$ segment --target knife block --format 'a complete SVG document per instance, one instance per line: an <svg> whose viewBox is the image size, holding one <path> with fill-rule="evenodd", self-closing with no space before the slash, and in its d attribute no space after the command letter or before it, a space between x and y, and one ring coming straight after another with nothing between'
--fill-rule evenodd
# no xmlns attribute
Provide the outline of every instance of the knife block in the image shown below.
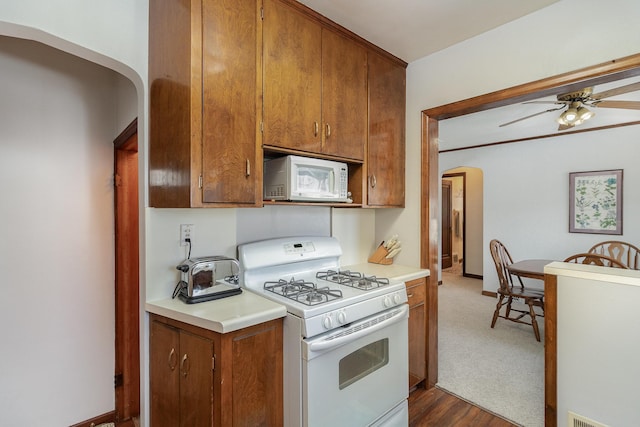
<svg viewBox="0 0 640 427"><path fill-rule="evenodd" d="M373 263L385 265L389 265L393 263L393 258L387 259L386 257L389 252L383 245L380 245L373 254L369 257L368 262Z"/></svg>

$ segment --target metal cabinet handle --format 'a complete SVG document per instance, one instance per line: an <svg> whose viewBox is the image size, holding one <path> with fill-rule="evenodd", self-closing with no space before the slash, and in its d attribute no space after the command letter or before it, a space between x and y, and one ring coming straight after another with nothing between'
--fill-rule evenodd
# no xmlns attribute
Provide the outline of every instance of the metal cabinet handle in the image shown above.
<svg viewBox="0 0 640 427"><path fill-rule="evenodd" d="M413 294L408 294L407 297L409 298L411 298L415 295Z"/></svg>
<svg viewBox="0 0 640 427"><path fill-rule="evenodd" d="M317 121L315 122L314 123L314 136L317 136L319 131L319 125Z"/></svg>
<svg viewBox="0 0 640 427"><path fill-rule="evenodd" d="M251 169L250 160L248 159L246 159L246 175L248 178L251 174Z"/></svg>
<svg viewBox="0 0 640 427"><path fill-rule="evenodd" d="M330 137L331 133L331 128L329 124L327 122L326 125L326 137Z"/></svg>
<svg viewBox="0 0 640 427"><path fill-rule="evenodd" d="M375 175L376 174L371 174L369 178L369 183L371 187L371 188L375 188L377 183L377 181Z"/></svg>
<svg viewBox="0 0 640 427"><path fill-rule="evenodd" d="M183 356L180 367L180 370L183 376L186 378L190 368L188 358L186 352Z"/></svg>
<svg viewBox="0 0 640 427"><path fill-rule="evenodd" d="M175 370L176 364L177 364L177 360L174 347L172 348L169 354L168 361L168 365L171 371Z"/></svg>

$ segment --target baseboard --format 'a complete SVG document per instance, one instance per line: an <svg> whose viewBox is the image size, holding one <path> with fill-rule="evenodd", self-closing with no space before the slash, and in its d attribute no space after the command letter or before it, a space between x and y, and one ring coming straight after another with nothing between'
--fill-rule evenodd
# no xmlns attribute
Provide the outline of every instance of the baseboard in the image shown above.
<svg viewBox="0 0 640 427"><path fill-rule="evenodd" d="M473 278L476 279L483 280L483 275L472 274L468 273L463 273L463 277Z"/></svg>
<svg viewBox="0 0 640 427"><path fill-rule="evenodd" d="M483 296L487 296L495 298L497 298L497 292L486 291L484 290L483 289L482 294Z"/></svg>
<svg viewBox="0 0 640 427"><path fill-rule="evenodd" d="M110 412L100 415L88 420L75 424L69 427L94 427L104 423L111 423L115 422L115 411L110 411Z"/></svg>

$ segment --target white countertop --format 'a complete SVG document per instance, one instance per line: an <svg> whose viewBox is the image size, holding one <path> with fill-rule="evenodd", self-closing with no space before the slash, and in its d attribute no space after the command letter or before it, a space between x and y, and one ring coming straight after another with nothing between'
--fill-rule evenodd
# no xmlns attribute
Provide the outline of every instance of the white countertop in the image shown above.
<svg viewBox="0 0 640 427"><path fill-rule="evenodd" d="M173 299L169 298L147 302L145 307L146 311L200 327L220 333L226 333L286 316L286 307L256 294L244 288L242 294L211 301L192 304L187 304L178 298ZM349 266L341 266L341 270L347 269L386 278L395 281L409 281L431 275L429 270L395 264L385 265L370 263L363 263Z"/></svg>
<svg viewBox="0 0 640 427"><path fill-rule="evenodd" d="M170 298L147 302L145 307L146 311L220 333L226 333L286 316L286 307L258 295L244 288L241 294L220 299L192 304L187 304L178 298L172 299Z"/></svg>
<svg viewBox="0 0 640 427"><path fill-rule="evenodd" d="M423 269L396 264L386 265L371 263L364 263L360 264L351 265L339 267L343 270L349 270L361 272L367 275L374 275L378 277L385 278L395 281L402 281L404 282L429 276L431 272L427 269Z"/></svg>

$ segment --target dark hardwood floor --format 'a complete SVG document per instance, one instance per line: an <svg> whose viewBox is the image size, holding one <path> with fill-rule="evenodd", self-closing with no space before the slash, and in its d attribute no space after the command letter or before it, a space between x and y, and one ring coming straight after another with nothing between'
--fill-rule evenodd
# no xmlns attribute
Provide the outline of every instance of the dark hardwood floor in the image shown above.
<svg viewBox="0 0 640 427"><path fill-rule="evenodd" d="M418 388L411 392L408 400L409 410L409 427L464 427L470 426L485 427L518 427L517 425L465 401L437 387L429 389Z"/></svg>

